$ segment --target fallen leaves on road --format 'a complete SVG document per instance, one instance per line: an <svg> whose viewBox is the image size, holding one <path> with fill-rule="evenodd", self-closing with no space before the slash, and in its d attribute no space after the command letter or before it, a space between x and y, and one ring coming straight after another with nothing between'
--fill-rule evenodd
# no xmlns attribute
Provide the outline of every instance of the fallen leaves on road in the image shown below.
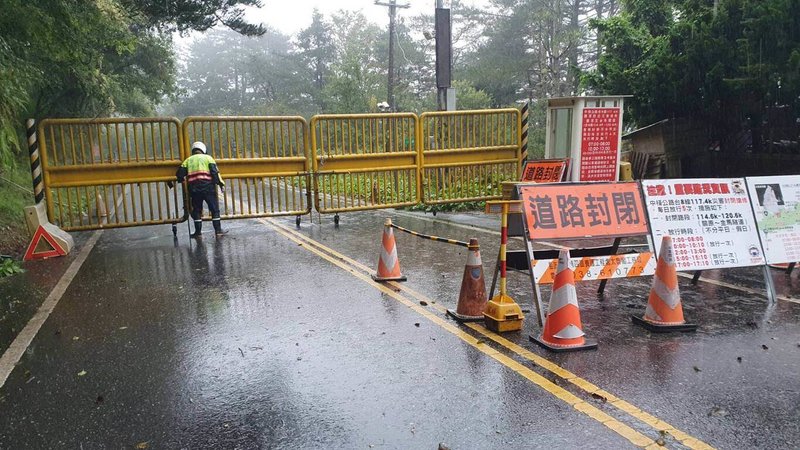
<svg viewBox="0 0 800 450"><path fill-rule="evenodd" d="M591 393L592 398L593 398L600 401L604 403L607 402L607 398L606 397L596 393Z"/></svg>
<svg viewBox="0 0 800 450"><path fill-rule="evenodd" d="M88 373L84 370L83 370L79 372L78 371L77 376L81 377L86 375Z"/></svg>
<svg viewBox="0 0 800 450"><path fill-rule="evenodd" d="M724 408L717 406L715 406L709 411L708 416L711 417L723 417L727 415L729 413Z"/></svg>

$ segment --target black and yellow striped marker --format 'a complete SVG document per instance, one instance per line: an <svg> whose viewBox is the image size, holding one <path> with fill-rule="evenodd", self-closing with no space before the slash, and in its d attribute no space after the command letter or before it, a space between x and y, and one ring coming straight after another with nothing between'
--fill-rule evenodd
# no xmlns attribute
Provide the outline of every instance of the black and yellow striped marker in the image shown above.
<svg viewBox="0 0 800 450"><path fill-rule="evenodd" d="M393 229L394 228L412 235L431 240L441 242L457 245L464 247L468 247L470 243L436 236L427 235L411 230L398 226L392 223L391 225Z"/></svg>
<svg viewBox="0 0 800 450"><path fill-rule="evenodd" d="M522 156L521 158L523 163L527 160L528 148L528 133L529 111L529 102L526 102L523 106L521 112L521 150Z"/></svg>
<svg viewBox="0 0 800 450"><path fill-rule="evenodd" d="M26 122L27 134L31 164L32 180L36 205L44 199L44 188L42 172L36 130L36 123L34 119L28 119Z"/></svg>

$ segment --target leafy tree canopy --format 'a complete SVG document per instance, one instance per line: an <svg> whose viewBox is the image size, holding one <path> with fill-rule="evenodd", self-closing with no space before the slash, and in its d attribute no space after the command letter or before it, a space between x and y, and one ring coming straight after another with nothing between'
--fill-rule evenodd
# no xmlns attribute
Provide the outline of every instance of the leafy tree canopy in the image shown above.
<svg viewBox="0 0 800 450"><path fill-rule="evenodd" d="M779 108L791 110L790 118L800 118L800 0L674 0L659 2L640 0L625 0L622 14L609 19L594 21L592 25L598 32L603 50L596 69L587 73L584 78L585 85L602 93L626 93L635 96L629 101L631 117L639 126L670 117L689 117L707 125L711 138L723 142L725 138L745 128L757 130L767 123L767 110Z"/></svg>
<svg viewBox="0 0 800 450"><path fill-rule="evenodd" d="M171 31L204 30L218 23L225 25L238 32L250 35L263 34L264 28L243 21L244 6L259 6L259 0L51 0L3 0L0 16L0 165L7 168L13 160L13 153L20 148L23 121L27 117L93 116L114 114L153 115L153 106L175 92L175 56L172 48Z"/></svg>

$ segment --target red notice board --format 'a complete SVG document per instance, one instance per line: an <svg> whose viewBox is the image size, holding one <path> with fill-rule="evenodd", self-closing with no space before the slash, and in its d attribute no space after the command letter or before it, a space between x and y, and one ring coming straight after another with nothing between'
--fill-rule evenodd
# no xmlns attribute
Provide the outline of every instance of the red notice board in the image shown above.
<svg viewBox="0 0 800 450"><path fill-rule="evenodd" d="M646 214L638 183L632 182L612 183L567 183L518 186L528 233L529 240L557 239L572 239L594 237L612 237L642 235L648 233Z"/></svg>
<svg viewBox="0 0 800 450"><path fill-rule="evenodd" d="M526 182L547 183L560 182L564 177L568 164L568 159L553 159L549 160L536 160L526 161L520 181Z"/></svg>
<svg viewBox="0 0 800 450"><path fill-rule="evenodd" d="M616 181L619 155L619 142L620 108L584 108L582 118L580 168L579 181Z"/></svg>

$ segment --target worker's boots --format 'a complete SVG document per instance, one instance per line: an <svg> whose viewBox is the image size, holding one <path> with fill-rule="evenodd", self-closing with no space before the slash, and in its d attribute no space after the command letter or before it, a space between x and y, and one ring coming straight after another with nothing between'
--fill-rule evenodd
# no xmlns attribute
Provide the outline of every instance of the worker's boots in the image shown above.
<svg viewBox="0 0 800 450"><path fill-rule="evenodd" d="M192 238L200 238L202 235L202 220L198 220L194 221L195 228L195 232L189 236Z"/></svg>
<svg viewBox="0 0 800 450"><path fill-rule="evenodd" d="M217 218L212 220L213 226L214 226L215 234L217 237L221 237L225 235L228 231L223 231L221 227L221 219Z"/></svg>

